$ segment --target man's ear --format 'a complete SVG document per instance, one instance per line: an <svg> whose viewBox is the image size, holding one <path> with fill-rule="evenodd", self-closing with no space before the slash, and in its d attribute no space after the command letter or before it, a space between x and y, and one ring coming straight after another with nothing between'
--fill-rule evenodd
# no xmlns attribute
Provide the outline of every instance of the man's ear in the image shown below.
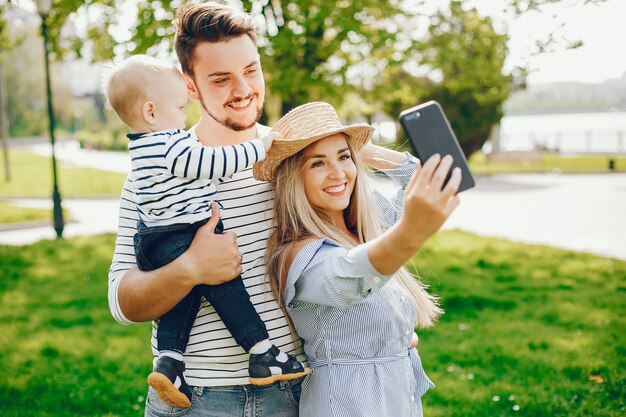
<svg viewBox="0 0 626 417"><path fill-rule="evenodd" d="M147 101L143 104L142 109L142 115L144 119L147 123L152 125L156 123L156 117L155 113L156 109L156 105L151 101Z"/></svg>
<svg viewBox="0 0 626 417"><path fill-rule="evenodd" d="M183 73L182 75L184 80L189 98L193 101L194 101L198 102L200 96L198 92L197 87L192 77L187 74Z"/></svg>

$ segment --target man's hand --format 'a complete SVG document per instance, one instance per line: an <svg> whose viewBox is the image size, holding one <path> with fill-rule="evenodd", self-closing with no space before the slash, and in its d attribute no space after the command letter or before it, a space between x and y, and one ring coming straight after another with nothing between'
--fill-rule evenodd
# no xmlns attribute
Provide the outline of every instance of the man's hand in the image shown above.
<svg viewBox="0 0 626 417"><path fill-rule="evenodd" d="M118 302L127 319L138 322L157 319L173 308L195 286L199 284L218 285L233 279L242 273L241 256L238 251L235 234L231 232L220 234L215 234L215 228L220 218L219 206L215 202L212 206L212 216L205 226L199 228L189 248L180 256L172 262L160 268L150 271L141 271L135 267L125 272L120 283L118 291Z"/></svg>
<svg viewBox="0 0 626 417"><path fill-rule="evenodd" d="M235 232L226 232L222 234L215 234L215 229L220 218L220 212L217 203L212 203L212 215L208 223L199 228L189 248L176 260L185 271L185 275L195 281L195 285L201 284L218 285L236 278L242 271L241 262L242 256L238 251Z"/></svg>

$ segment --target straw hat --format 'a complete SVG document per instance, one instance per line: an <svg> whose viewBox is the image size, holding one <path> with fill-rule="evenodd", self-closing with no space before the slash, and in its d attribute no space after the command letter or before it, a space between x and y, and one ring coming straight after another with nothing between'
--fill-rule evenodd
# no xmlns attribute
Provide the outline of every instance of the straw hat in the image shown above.
<svg viewBox="0 0 626 417"><path fill-rule="evenodd" d="M257 180L266 181L272 181L275 177L276 170L283 161L318 140L337 133L343 133L347 136L351 146L355 152L361 149L370 139L375 129L369 125L361 124L346 126L342 125L334 108L330 104L323 102L312 102L294 108L279 120L271 130L281 134L284 138L275 140L268 152L265 160L255 163L253 167L253 175Z"/></svg>

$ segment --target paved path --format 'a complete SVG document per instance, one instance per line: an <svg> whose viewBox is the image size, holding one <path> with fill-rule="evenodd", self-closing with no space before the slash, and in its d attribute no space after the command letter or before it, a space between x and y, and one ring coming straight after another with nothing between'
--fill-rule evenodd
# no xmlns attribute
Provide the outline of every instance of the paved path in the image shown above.
<svg viewBox="0 0 626 417"><path fill-rule="evenodd" d="M65 209L71 213L71 217L65 225L63 235L68 238L78 236L92 235L116 231L119 206L118 199L95 199L91 200L63 199L62 204ZM44 227L37 227L12 230L0 231L0 244L21 245L33 243L43 239L54 239L57 235L51 225ZM40 199L8 199L7 202L19 206L49 209L52 217L52 200Z"/></svg>
<svg viewBox="0 0 626 417"><path fill-rule="evenodd" d="M444 225L446 229L457 228L485 236L500 237L520 242L537 243L618 258L626 260L626 174L572 174L568 175L548 174L509 174L478 178L476 188L461 194L461 204Z"/></svg>
<svg viewBox="0 0 626 417"><path fill-rule="evenodd" d="M93 168L117 172L125 173L129 172L131 166L128 152L102 151L81 149L78 141L65 141L55 145L55 155L57 159L64 164L76 166ZM51 146L47 143L29 145L26 149L34 153L44 156L51 156Z"/></svg>
<svg viewBox="0 0 626 417"><path fill-rule="evenodd" d="M461 194L461 204L445 225L446 229L456 228L486 236L501 237L520 242L537 243L618 258L626 260L626 174L582 174L570 175L548 174L514 174L479 177L477 187ZM67 224L64 236L68 237L116 231L118 200L77 200L65 199L62 204L70 211L75 222ZM81 165L126 172L128 161L126 153L83 151L70 146L56 152L60 160L80 161ZM0 244L24 244L55 237L51 227L0 232ZM28 206L51 207L48 200L21 200L14 203ZM392 184L382 182L379 186L384 193L393 193ZM46 153L45 147L39 147L38 153Z"/></svg>

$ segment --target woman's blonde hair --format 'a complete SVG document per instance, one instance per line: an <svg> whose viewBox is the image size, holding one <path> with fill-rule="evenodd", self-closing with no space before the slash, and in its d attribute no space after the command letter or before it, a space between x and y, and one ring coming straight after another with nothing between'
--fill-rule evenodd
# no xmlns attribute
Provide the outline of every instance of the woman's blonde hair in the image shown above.
<svg viewBox="0 0 626 417"><path fill-rule="evenodd" d="M306 239L314 238L319 239L328 238L335 241L345 248L355 247L355 242L342 229L334 225L332 219L322 211L310 205L306 197L302 175L306 160L306 148L283 161L276 171L274 209L274 229L270 236L266 253L266 262L272 292L282 309L285 310L283 294L288 271L286 266L289 255L294 246ZM352 149L348 140L351 156L357 168L357 175L349 205L344 211L344 216L348 230L361 242L368 242L383 233L383 227L380 222L380 214L370 191L368 181L359 156ZM401 267L392 279L408 296L416 310L416 327L429 328L443 312L439 306L436 298L428 293L425 286L409 273L406 267ZM386 300L391 300L385 287L381 290L386 296Z"/></svg>

